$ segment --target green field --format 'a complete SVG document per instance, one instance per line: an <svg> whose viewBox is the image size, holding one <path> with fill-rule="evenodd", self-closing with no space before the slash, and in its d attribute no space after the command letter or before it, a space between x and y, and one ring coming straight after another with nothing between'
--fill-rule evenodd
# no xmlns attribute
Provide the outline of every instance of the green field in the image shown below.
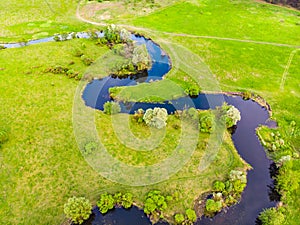
<svg viewBox="0 0 300 225"><path fill-rule="evenodd" d="M82 74L89 69L76 54L78 50L88 57L95 60L102 57L110 50L106 47L96 46L94 41L80 39L63 42L45 43L22 48L0 50L0 128L8 131L8 140L0 146L0 224L60 224L66 221L62 207L70 196L85 196L95 204L100 194L106 191L113 193L120 190L127 190L133 193L137 205L141 207L145 195L149 190L158 189L167 194L179 192L179 200L170 206L166 212L166 217L171 218L174 212L182 212L187 208L193 208L193 202L200 194L210 190L213 180L226 178L231 169L245 166L233 146L229 134L225 135L224 142L214 162L202 173L197 170L199 159L205 152L208 135L201 133L195 152L186 166L167 181L145 187L134 187L118 184L104 178L91 168L78 149L73 129L72 119L73 101L79 82L64 75L46 72L50 67L63 66ZM262 96L272 107L272 118L278 122L280 131L285 133L285 138L291 143L294 153L300 153L300 135L291 136L286 131L291 121L295 121L299 129L300 121L300 12L276 6L248 0L192 1L157 1L155 6L141 4L142 0L135 4L129 0L118 17L115 8L105 10L110 16L105 22L130 25L129 30L137 30L159 43L170 56L173 68L163 81L122 89L128 99L143 99L144 89L154 87L167 92L160 93L166 98L182 95L182 89L170 91L169 80L179 84L183 89L192 83L198 83L203 91L248 91ZM1 11L0 18L0 43L21 41L45 37L58 33L103 28L80 21L76 16L77 1L58 0L37 0L31 1L14 0L0 2ZM135 152L118 141L111 124L111 117L96 110L95 117L97 131L109 153L120 160L129 164L141 166L155 163L169 156L176 143L172 141L180 134L173 126L179 123L174 116L169 118L164 144L150 154L146 152ZM299 224L299 187L284 203L285 225ZM86 2L82 0L80 10L85 13L87 5L93 4L93 14L83 13L84 19L102 23L100 5L108 3ZM147 127L130 121L130 127L133 134L141 138L148 138L151 132ZM295 155L293 171L299 175L299 159ZM130 16L131 11L142 10L135 16ZM114 119L122 121L124 115L120 114ZM86 108L89 112L94 113L94 109Z"/></svg>

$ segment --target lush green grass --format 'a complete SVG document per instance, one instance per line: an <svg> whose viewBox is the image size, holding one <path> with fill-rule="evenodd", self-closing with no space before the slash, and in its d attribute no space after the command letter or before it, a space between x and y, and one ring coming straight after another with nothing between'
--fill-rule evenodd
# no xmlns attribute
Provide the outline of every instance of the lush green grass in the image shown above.
<svg viewBox="0 0 300 225"><path fill-rule="evenodd" d="M169 80L164 80L160 82L155 82L151 84L145 83L136 86L126 87L117 87L109 89L111 97L117 100L131 102L162 102L179 98L186 95L183 88L174 82L172 82Z"/></svg>
<svg viewBox="0 0 300 225"><path fill-rule="evenodd" d="M182 33L198 35L245 39L249 39L259 41L266 41L300 45L299 39L300 33L300 12L286 9L266 4L260 4L252 0L234 1L222 0L217 3L210 1L199 1L199 6L186 2L179 2L178 4L145 17L140 17L131 21L134 25L151 28L160 31Z"/></svg>
<svg viewBox="0 0 300 225"><path fill-rule="evenodd" d="M76 18L76 9L78 2L77 0L62 0L58 1L54 0L14 0L10 1L1 1L0 4L1 11L0 18L0 42L13 42L22 40L35 39L43 37L47 37L56 33L61 33L75 31L82 31L91 26L80 21Z"/></svg>
<svg viewBox="0 0 300 225"><path fill-rule="evenodd" d="M81 40L75 40L71 42L42 44L19 49L7 49L0 52L0 78L0 101L2 106L0 110L1 119L5 121L10 130L9 135L9 141L4 144L1 149L0 174L1 190L0 209L0 224L57 224L63 221L64 217L62 207L67 198L73 195L82 195L90 197L92 193L100 187L99 179L102 186L106 183L97 173L90 169L77 148L72 128L72 104L77 82L62 75L45 74L43 70L54 65L67 65L72 60L76 63L72 66L83 73L85 66L72 53L73 48L80 48L84 41L87 53L95 56L103 53L107 49L99 48L95 49L95 45L87 41Z"/></svg>

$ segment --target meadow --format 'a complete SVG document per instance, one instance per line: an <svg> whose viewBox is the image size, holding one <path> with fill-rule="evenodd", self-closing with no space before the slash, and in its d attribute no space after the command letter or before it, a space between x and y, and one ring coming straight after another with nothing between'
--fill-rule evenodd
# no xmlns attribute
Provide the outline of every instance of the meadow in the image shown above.
<svg viewBox="0 0 300 225"><path fill-rule="evenodd" d="M75 39L70 41L45 43L21 48L0 50L0 127L8 131L8 140L0 146L0 224L62 224L66 219L63 212L63 205L70 196L85 196L95 203L100 193L127 190L133 193L138 206L142 206L143 199L148 190L158 189L167 194L179 192L179 200L169 207L166 216L170 216L175 211L182 212L185 208L192 207L193 202L200 194L210 190L213 180L224 179L233 168L248 167L239 157L227 133L214 163L203 173L197 173L196 168L199 158L204 153L207 135L200 134L199 143L193 156L185 168L165 182L143 187L132 187L112 182L104 178L91 168L79 150L74 136L72 120L73 100L79 82L63 75L49 73L46 69L58 66L65 66L83 75L88 68L76 54L79 50L94 61L109 51L106 46L96 46L92 40ZM106 18L101 17L101 11L87 13L88 10L97 10L97 7L87 7L92 4L99 6L104 3L82 1L78 10L82 10L85 19L97 23L110 22L122 24L132 30L135 25L137 31L159 43L172 59L173 69L165 78L185 86L202 78L200 86L203 91L231 91L252 92L261 96L269 103L272 109L272 118L278 122L279 130L284 133L291 121L295 121L298 127L300 123L300 81L300 12L251 0L235 1L220 0L217 4L213 1L161 1L155 5L148 5L127 1L123 11L117 16L114 8L105 10L111 16ZM0 6L4 11L0 15L0 43L15 42L50 36L54 34L95 29L101 30L103 27L81 21L76 17L77 1L12 0L8 2L1 1ZM96 110L95 115L97 129L109 152L119 159L134 165L143 165L145 159L150 158L146 163L153 163L167 157L174 145L173 140L179 133L173 126L179 122L172 116L167 127L166 143L151 156L143 152L134 153L116 140L113 127L105 124L110 124L111 117ZM299 224L299 187L285 206L286 224ZM149 133L145 127L132 122L131 127L133 134L145 138ZM285 137L291 142L294 152L299 153L300 136L290 137L286 132ZM143 87L135 86L134 92L127 87L123 91L134 93L133 97L140 100ZM153 83L148 85L158 85L161 89L169 83L164 80L165 84ZM142 12L133 16L132 11ZM299 172L299 168L294 166L294 171ZM141 129L146 130L144 134L139 133ZM166 92L167 97L175 94Z"/></svg>

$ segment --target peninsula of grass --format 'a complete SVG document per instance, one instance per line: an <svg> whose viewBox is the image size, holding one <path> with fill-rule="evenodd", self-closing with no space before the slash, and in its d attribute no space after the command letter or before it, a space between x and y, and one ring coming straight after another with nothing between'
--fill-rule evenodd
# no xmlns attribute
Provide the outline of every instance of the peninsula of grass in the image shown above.
<svg viewBox="0 0 300 225"><path fill-rule="evenodd" d="M7 140L0 145L0 224L60 224L66 220L62 207L71 196L85 196L95 205L101 193L107 192L114 193L123 190L133 193L136 204L142 208L145 196L151 190L159 190L166 195L176 193L177 199L166 209L165 216L170 219L175 212L184 212L186 208L192 208L197 196L212 190L213 181L227 179L230 171L237 168L249 168L236 152L228 132L224 136L224 141L213 163L203 173L198 170L199 159L205 152L208 135L200 133L197 148L186 166L167 181L148 186L136 187L118 184L105 179L89 166L78 148L73 131L72 120L73 99L79 82L63 74L52 74L48 68L65 67L79 74L85 74L87 67L81 58L75 53L80 51L87 57L94 60L105 55L109 50L106 46L98 47L93 41L80 39L63 42L45 43L21 48L0 50L0 122L1 130L6 130ZM191 1L163 1L162 8L156 5L153 10L146 11L137 17L129 17L124 10L124 16L112 16L106 21L139 26L145 29L142 32L151 37L169 54L174 64L173 70L165 77L178 84L181 88L170 91L163 88L171 84L166 80L116 90L116 94L124 92L125 100L138 100L147 98L138 89L155 87L162 91L160 100L184 94L185 87L197 83L204 91L248 91L262 96L272 107L272 118L278 122L278 130L288 142L291 148L291 162L281 172L281 182L288 174L290 180L299 175L299 118L300 30L300 12L250 0L240 1ZM49 36L56 33L85 30L95 26L84 23L76 18L77 1L20 1L1 1L0 6L3 10L0 16L0 41L4 43ZM111 154L124 162L134 165L152 164L168 156L178 134L178 122L175 116L170 116L166 130L165 140L153 155L146 152L135 152L118 141L110 122L114 118L123 121L125 114L118 114L112 117L96 110L87 108L95 114L96 125L99 136ZM295 185L287 197L282 199L281 213L285 216L284 225L299 225L299 186ZM139 138L147 138L150 133L150 129L131 120L129 124L133 133ZM84 14L84 18L103 23L102 11L92 14ZM292 135L287 131L294 120L297 132ZM91 9L96 10L95 6L108 3L93 3ZM269 137L267 130L264 137ZM142 4L134 6L142 8Z"/></svg>

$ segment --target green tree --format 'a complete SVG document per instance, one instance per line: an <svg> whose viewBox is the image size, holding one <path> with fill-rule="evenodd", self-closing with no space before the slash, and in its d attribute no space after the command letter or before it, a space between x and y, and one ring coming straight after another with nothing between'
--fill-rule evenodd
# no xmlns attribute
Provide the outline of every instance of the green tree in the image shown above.
<svg viewBox="0 0 300 225"><path fill-rule="evenodd" d="M97 203L98 208L99 206L99 211L104 214L105 213L109 210L113 209L115 204L115 201L112 195L105 193L103 194L101 194L100 197L99 201Z"/></svg>
<svg viewBox="0 0 300 225"><path fill-rule="evenodd" d="M205 111L207 112L201 112L199 119L200 129L200 131L206 133L210 133L214 130L215 124L215 118L214 114L210 111Z"/></svg>
<svg viewBox="0 0 300 225"><path fill-rule="evenodd" d="M196 85L192 85L185 89L185 93L190 96L195 96L199 95L200 91L200 88Z"/></svg>
<svg viewBox="0 0 300 225"><path fill-rule="evenodd" d="M188 221L192 222L196 222L197 220L197 216L195 211L191 209L187 209L186 212L187 217Z"/></svg>
<svg viewBox="0 0 300 225"><path fill-rule="evenodd" d="M126 193L122 195L122 201L121 203L124 208L126 208L126 209L131 207L133 203L133 195L130 193Z"/></svg>
<svg viewBox="0 0 300 225"><path fill-rule="evenodd" d="M92 206L89 200L83 197L74 197L68 199L68 201L64 206L64 212L68 218L72 219L72 221L76 224L82 224L84 220L88 219L91 213L92 207Z"/></svg>
<svg viewBox="0 0 300 225"><path fill-rule="evenodd" d="M120 104L117 102L109 102L109 101L105 103L104 106L104 113L110 115L119 113L121 110Z"/></svg>
<svg viewBox="0 0 300 225"><path fill-rule="evenodd" d="M241 116L239 110L233 106L226 103L224 103L221 108L221 112L222 114L221 118L223 119L225 123L227 128L229 128L237 124L237 122L241 120Z"/></svg>
<svg viewBox="0 0 300 225"><path fill-rule="evenodd" d="M178 224L182 224L185 220L185 218L183 214L177 213L179 214L175 214L174 218L177 225Z"/></svg>
<svg viewBox="0 0 300 225"><path fill-rule="evenodd" d="M205 208L208 213L214 213L220 211L222 208L222 203L219 201L214 201L213 199L209 199L206 202L206 204Z"/></svg>
<svg viewBox="0 0 300 225"><path fill-rule="evenodd" d="M133 65L137 68L138 71L144 70L149 68L151 64L151 60L146 47L144 43L143 45L134 45L133 53L132 57L132 61Z"/></svg>
<svg viewBox="0 0 300 225"><path fill-rule="evenodd" d="M280 225L284 224L285 218L283 214L278 210L275 208L268 208L270 209L265 209L264 211L260 213L259 217L258 217L259 219L262 223L262 225Z"/></svg>
<svg viewBox="0 0 300 225"><path fill-rule="evenodd" d="M167 123L166 123L168 115L167 110L163 108L156 107L153 109L147 109L143 117L143 119L148 126L158 128L156 129L160 129L166 126Z"/></svg>
<svg viewBox="0 0 300 225"><path fill-rule="evenodd" d="M164 211L167 207L167 203L165 197L160 193L162 192L154 190L152 191L151 191L147 194L144 206L144 212L147 214L151 214L155 212L155 211L160 212Z"/></svg>
<svg viewBox="0 0 300 225"><path fill-rule="evenodd" d="M221 181L215 181L213 185L213 189L216 191L221 192L225 190L225 184Z"/></svg>

